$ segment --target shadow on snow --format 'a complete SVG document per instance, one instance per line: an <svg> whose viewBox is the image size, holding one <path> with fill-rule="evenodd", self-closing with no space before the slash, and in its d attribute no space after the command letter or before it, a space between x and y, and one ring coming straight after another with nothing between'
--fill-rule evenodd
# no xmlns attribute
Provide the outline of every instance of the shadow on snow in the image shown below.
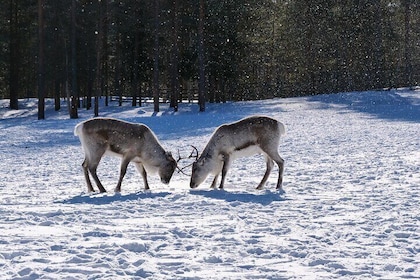
<svg viewBox="0 0 420 280"><path fill-rule="evenodd" d="M263 205L269 205L276 201L283 201L288 200L281 196L285 193L279 191L275 192L267 191L269 190L263 191L254 191L257 193L245 193L231 192L223 190L206 190L208 191L200 190L191 190L188 192L192 195L202 196L208 198L220 200L223 200L227 202L255 203Z"/></svg>
<svg viewBox="0 0 420 280"><path fill-rule="evenodd" d="M78 195L74 197L68 199L57 201L54 203L73 204L91 204L98 205L109 204L113 202L117 202L132 201L149 198L159 198L166 197L172 193L166 192L153 193L151 192L140 192L138 193L130 194L126 195L122 195L118 193L112 194L103 193L86 194Z"/></svg>
<svg viewBox="0 0 420 280"><path fill-rule="evenodd" d="M360 92L356 92L333 94L312 96L307 99L309 101L314 101L325 105L325 108L328 108L330 104L341 105L350 110L368 114L377 118L397 121L420 122L420 90L397 89L395 90L372 91Z"/></svg>
<svg viewBox="0 0 420 280"><path fill-rule="evenodd" d="M269 205L276 201L282 201L289 200L281 196L285 193L278 191L274 192L266 190L267 191L255 191L255 193L241 192L231 192L223 190L189 190L185 195L201 196L210 199L222 200L228 202L253 203L264 205ZM135 201L135 200L163 198L173 194L169 192L157 192L155 193L148 191L125 195L122 195L117 193L113 194L104 193L84 194L79 195L66 199L57 201L54 203L71 204L85 204L100 205L109 204L115 202Z"/></svg>

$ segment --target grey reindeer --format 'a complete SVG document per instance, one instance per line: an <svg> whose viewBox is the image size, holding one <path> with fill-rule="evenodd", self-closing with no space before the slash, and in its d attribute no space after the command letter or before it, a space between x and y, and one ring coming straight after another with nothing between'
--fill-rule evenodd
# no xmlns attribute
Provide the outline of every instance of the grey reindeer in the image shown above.
<svg viewBox="0 0 420 280"><path fill-rule="evenodd" d="M211 185L212 188L215 188L220 172L222 176L219 188L223 188L226 175L231 164L236 158L251 156L257 154L263 154L266 159L266 171L257 189L262 189L266 182L273 167L275 162L279 168L279 174L276 188L283 191L282 186L284 166L284 161L280 156L278 152L278 148L281 135L285 134L285 126L280 122L272 118L264 116L252 116L230 124L224 124L217 128L209 140L200 157L193 163L190 187L195 188L199 186L210 174L214 175L214 179Z"/></svg>
<svg viewBox="0 0 420 280"><path fill-rule="evenodd" d="M97 168L101 159L105 153L122 158L119 179L114 192L120 192L122 181L126 173L127 167L130 162L134 162L137 169L142 176L145 190L150 188L147 179L147 172L157 172L161 179L162 183L168 184L177 166L177 163L170 153L165 151L150 128L143 124L138 124L110 118L95 118L80 123L75 126L74 134L79 137L85 154L85 158L82 165L89 193L94 191L89 176L89 172L93 178L100 192L106 192L97 175Z"/></svg>

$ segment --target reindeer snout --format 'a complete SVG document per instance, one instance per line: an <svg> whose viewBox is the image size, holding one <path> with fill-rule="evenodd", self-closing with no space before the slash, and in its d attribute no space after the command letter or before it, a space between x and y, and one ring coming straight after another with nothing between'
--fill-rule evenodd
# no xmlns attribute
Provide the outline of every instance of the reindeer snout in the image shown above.
<svg viewBox="0 0 420 280"><path fill-rule="evenodd" d="M167 185L168 183L169 185L169 180L163 179L162 177L161 181L162 183Z"/></svg>
<svg viewBox="0 0 420 280"><path fill-rule="evenodd" d="M190 182L190 188L196 188L199 186L193 182Z"/></svg>

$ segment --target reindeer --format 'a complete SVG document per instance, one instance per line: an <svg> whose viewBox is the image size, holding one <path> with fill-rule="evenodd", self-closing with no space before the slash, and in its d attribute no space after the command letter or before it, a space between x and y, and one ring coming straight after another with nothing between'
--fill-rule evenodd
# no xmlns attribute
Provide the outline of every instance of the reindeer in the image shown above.
<svg viewBox="0 0 420 280"><path fill-rule="evenodd" d="M272 118L261 116L252 116L230 124L226 124L221 126L216 129L203 151L201 155L193 164L190 185L191 188L196 188L206 179L209 174L214 175L214 179L211 185L214 189L221 172L222 176L219 188L223 189L227 172L232 162L237 158L250 156L262 153L266 159L266 171L257 189L263 189L275 162L278 166L279 170L279 174L277 184L277 189L282 190L282 182L284 166L284 160L279 156L278 149L281 134L282 136L285 132L285 128L283 124Z"/></svg>
<svg viewBox="0 0 420 280"><path fill-rule="evenodd" d="M163 184L168 184L173 174L177 164L170 152L165 151L150 128L143 124L136 124L110 118L95 118L77 124L73 133L79 137L85 154L85 158L82 165L88 189L88 193L94 191L89 176L89 172L95 181L100 192L106 192L97 175L97 168L101 159L105 153L122 158L119 179L114 192L120 192L123 178L126 173L127 167L130 162L134 162L137 169L143 178L145 190L150 188L147 179L147 172L158 172Z"/></svg>

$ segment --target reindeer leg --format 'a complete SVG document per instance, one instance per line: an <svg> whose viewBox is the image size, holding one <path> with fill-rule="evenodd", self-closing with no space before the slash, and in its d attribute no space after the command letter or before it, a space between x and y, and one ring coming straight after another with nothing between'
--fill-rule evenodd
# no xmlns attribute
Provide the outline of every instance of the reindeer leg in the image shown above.
<svg viewBox="0 0 420 280"><path fill-rule="evenodd" d="M106 192L106 190L101 183L97 175L97 168L98 164L96 164L92 166L89 166L89 170L97 185L101 193Z"/></svg>
<svg viewBox="0 0 420 280"><path fill-rule="evenodd" d="M84 164L89 171L101 193L106 192L106 190L103 186L98 177L97 172L97 168L102 157L106 150L106 146L98 146L94 151L89 153L88 157L86 157ZM87 173L85 170L85 174Z"/></svg>
<svg viewBox="0 0 420 280"><path fill-rule="evenodd" d="M219 188L222 189L224 188L224 183L227 172L230 166L230 159L228 154L223 154L223 160L222 175L221 182Z"/></svg>
<svg viewBox="0 0 420 280"><path fill-rule="evenodd" d="M284 168L284 161L281 157L280 160L276 162L279 168L279 175L277 184L276 189L283 190L282 187L283 176Z"/></svg>
<svg viewBox="0 0 420 280"><path fill-rule="evenodd" d="M216 174L211 185L211 188L214 189L215 189L216 185L219 175L218 173L217 176Z"/></svg>
<svg viewBox="0 0 420 280"><path fill-rule="evenodd" d="M267 154L266 157L266 171L263 177L263 178L257 187L257 189L261 189L265 187L264 186L266 182L267 181L273 167L274 163L274 162Z"/></svg>
<svg viewBox="0 0 420 280"><path fill-rule="evenodd" d="M147 178L147 173L143 165L139 162L135 163L135 164L138 171L142 176L144 184L144 188L147 190L150 189L149 186Z"/></svg>
<svg viewBox="0 0 420 280"><path fill-rule="evenodd" d="M88 189L88 192L94 192L94 191L89 175L87 159L85 158L82 164L84 174Z"/></svg>
<svg viewBox="0 0 420 280"><path fill-rule="evenodd" d="M269 144L266 146L271 147L277 147L275 148L264 150L263 148L264 151L267 155L269 157L277 164L279 169L279 174L276 189L280 190L284 190L282 188L283 175L284 167L284 161L279 154L277 148L278 145L271 145Z"/></svg>
<svg viewBox="0 0 420 280"><path fill-rule="evenodd" d="M122 160L121 164L120 173L119 179L117 185L115 189L115 192L121 192L121 187L122 181L126 173L128 165L132 159L124 157Z"/></svg>
<svg viewBox="0 0 420 280"><path fill-rule="evenodd" d="M279 174L276 189L280 190L284 190L282 188L283 175L284 169L284 161L277 152L277 156L274 158L273 159L276 163L277 164L279 169Z"/></svg>

